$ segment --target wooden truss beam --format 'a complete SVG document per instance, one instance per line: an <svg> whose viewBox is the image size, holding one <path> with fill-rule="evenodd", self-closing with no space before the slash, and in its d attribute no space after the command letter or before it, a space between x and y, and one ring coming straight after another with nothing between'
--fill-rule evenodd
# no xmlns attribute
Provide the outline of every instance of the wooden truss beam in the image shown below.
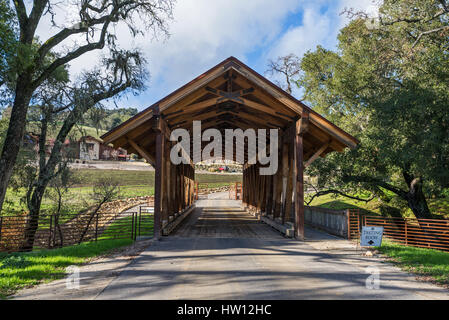
<svg viewBox="0 0 449 320"><path fill-rule="evenodd" d="M311 156L305 164L304 167L306 168L312 164L329 146L330 144L330 142L329 142L325 144Z"/></svg>
<svg viewBox="0 0 449 320"><path fill-rule="evenodd" d="M151 156L151 154L147 152L147 151L134 141L130 139L127 139L127 141L139 154L142 157L146 160L154 167L155 167L156 163L155 158Z"/></svg>

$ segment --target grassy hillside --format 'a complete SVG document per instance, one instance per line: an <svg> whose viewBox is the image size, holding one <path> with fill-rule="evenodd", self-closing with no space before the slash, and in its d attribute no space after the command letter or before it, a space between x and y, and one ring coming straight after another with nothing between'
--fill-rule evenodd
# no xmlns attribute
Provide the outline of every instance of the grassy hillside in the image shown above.
<svg viewBox="0 0 449 320"><path fill-rule="evenodd" d="M309 206L315 206L333 209L337 210L358 208L362 212L372 214L381 214L381 205L386 205L379 200L375 199L367 203L360 201L355 200L340 196L326 195L321 197L315 198ZM434 215L449 218L449 198L442 198L440 199L428 199L429 208ZM406 216L413 217L413 215L410 209L405 209L402 215Z"/></svg>
<svg viewBox="0 0 449 320"><path fill-rule="evenodd" d="M121 108L119 109L113 109L97 110L87 113L84 118L83 122L72 129L68 137L70 140L78 140L83 136L91 136L97 138L118 125L127 120L138 112L136 108ZM50 139L55 139L58 133L59 129L67 115L67 113L61 113L56 121L56 125L49 128L47 138ZM27 131L32 133L39 134L40 130L40 123L31 121L27 125ZM6 109L2 116L4 122L9 117L10 111ZM1 130L1 123L0 128Z"/></svg>
<svg viewBox="0 0 449 320"><path fill-rule="evenodd" d="M81 169L75 171L75 175L79 182L71 188L65 198L63 212L70 213L77 212L92 204L91 193L92 195L93 186L98 179L102 177L111 177L120 184L120 198L129 198L139 196L148 196L154 194L154 171L143 171L111 170ZM9 189L7 193L5 202L2 214L9 215L18 214L27 210L26 206L23 200L26 190L22 189L16 191ZM208 183L210 187L215 187L230 183L239 182L243 179L241 175L210 174L196 174L196 180L202 183ZM50 213L54 211L55 203L45 197L42 204L42 213Z"/></svg>
<svg viewBox="0 0 449 320"><path fill-rule="evenodd" d="M75 174L80 181L79 186L92 186L100 177L111 177L120 183L120 185L127 186L133 185L134 186L145 186L154 187L154 177L155 173L154 171L124 170L99 170L91 169L87 170L81 169L83 170L75 170ZM201 183L218 184L224 184L236 182L241 182L243 176L239 175L213 174L201 173L197 173L194 178Z"/></svg>

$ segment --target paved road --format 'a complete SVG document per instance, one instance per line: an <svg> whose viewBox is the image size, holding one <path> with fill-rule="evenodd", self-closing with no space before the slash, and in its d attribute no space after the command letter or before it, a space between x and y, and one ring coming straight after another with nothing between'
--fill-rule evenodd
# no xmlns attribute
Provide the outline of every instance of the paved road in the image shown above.
<svg viewBox="0 0 449 320"><path fill-rule="evenodd" d="M136 259L95 298L100 299L449 299L447 291L426 283L416 281L414 277L376 258L362 257L348 241L337 239L320 232L308 230L306 243L284 238L269 227L260 223L240 209L238 201L214 200L202 200L197 203L199 207L177 231L173 236L166 237L146 250ZM380 289L376 290L366 288L367 266L380 271Z"/></svg>

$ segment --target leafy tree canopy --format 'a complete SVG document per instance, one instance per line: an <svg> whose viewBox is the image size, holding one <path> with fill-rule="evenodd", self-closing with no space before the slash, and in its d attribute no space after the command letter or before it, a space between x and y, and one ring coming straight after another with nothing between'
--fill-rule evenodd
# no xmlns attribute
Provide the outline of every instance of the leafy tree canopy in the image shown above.
<svg viewBox="0 0 449 320"><path fill-rule="evenodd" d="M324 161L317 161L310 169L311 174L319 176L318 182L320 189L337 188L352 192L368 190L384 197L388 189L406 203L417 217L431 217L425 197L431 195L439 195L442 189L449 186L449 41L449 12L445 1L417 0L385 0L380 8L378 18L374 20L363 13L347 11L353 18L352 22L340 32L338 50L334 52L320 47L304 56L301 63L302 75L297 84L305 89L305 98L315 109L359 139L361 144L357 149L338 154L332 154Z"/></svg>

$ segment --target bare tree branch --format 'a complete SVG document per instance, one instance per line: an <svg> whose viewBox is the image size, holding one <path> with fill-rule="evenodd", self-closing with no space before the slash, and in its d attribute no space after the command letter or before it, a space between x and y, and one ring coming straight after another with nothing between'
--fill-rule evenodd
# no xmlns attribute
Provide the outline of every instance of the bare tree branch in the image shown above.
<svg viewBox="0 0 449 320"><path fill-rule="evenodd" d="M23 31L22 33L26 32L25 31L28 19L27 13L26 12L26 8L24 3L23 0L17 0L12 2L14 2L14 3L18 19L21 31Z"/></svg>
<svg viewBox="0 0 449 320"><path fill-rule="evenodd" d="M264 73L271 75L276 74L281 74L285 79L286 86L287 86L285 90L290 94L292 94L292 84L295 80L294 78L298 76L301 72L300 65L300 59L293 53L286 56L278 57L276 61L270 60L268 64L268 70ZM280 84L281 88L284 85Z"/></svg>
<svg viewBox="0 0 449 320"><path fill-rule="evenodd" d="M374 194L371 198L367 199L362 198L354 196L352 196L338 190L332 189L329 190L319 191L314 194L310 199L309 201L305 201L308 206L315 198L329 194L335 194L355 200L360 201L367 203L373 200L375 198Z"/></svg>
<svg viewBox="0 0 449 320"><path fill-rule="evenodd" d="M423 36L428 35L434 33L441 32L439 31L449 30L449 26L442 26L444 27L437 28L423 32L422 31L416 39L412 46L413 49L419 42Z"/></svg>

